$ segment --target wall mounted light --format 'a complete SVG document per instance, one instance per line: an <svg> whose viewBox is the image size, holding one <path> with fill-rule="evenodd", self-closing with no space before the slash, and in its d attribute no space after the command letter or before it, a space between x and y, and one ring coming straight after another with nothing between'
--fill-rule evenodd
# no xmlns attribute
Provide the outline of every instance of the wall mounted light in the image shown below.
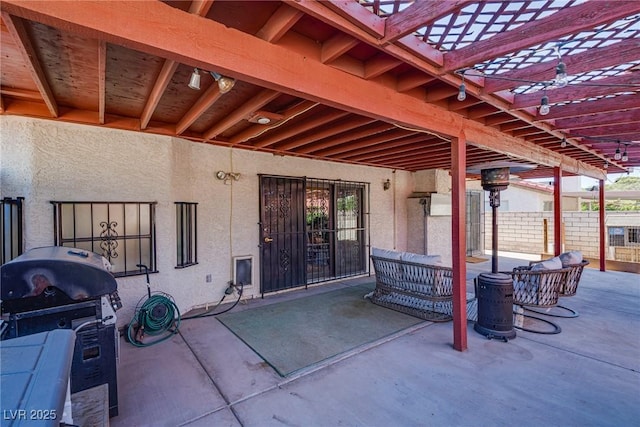
<svg viewBox="0 0 640 427"><path fill-rule="evenodd" d="M387 179L387 180L383 182L383 190L386 191L390 189L391 185L390 179Z"/></svg>
<svg viewBox="0 0 640 427"><path fill-rule="evenodd" d="M215 176L218 180L222 180L226 185L229 180L238 181L242 175L239 173L219 171L218 171Z"/></svg>
<svg viewBox="0 0 640 427"><path fill-rule="evenodd" d="M200 76L198 68L194 68L194 70L192 74L189 82L188 87L195 90L200 90L200 82L201 76Z"/></svg>

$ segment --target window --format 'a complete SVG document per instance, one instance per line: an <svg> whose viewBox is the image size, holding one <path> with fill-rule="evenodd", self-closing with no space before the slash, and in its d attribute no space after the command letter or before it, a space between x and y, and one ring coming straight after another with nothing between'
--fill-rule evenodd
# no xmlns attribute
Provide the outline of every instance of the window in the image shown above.
<svg viewBox="0 0 640 427"><path fill-rule="evenodd" d="M609 241L609 246L625 246L625 242L624 235L625 230L624 227L608 227Z"/></svg>
<svg viewBox="0 0 640 427"><path fill-rule="evenodd" d="M555 210L554 209L554 202L552 201L543 201L543 211L548 212Z"/></svg>
<svg viewBox="0 0 640 427"><path fill-rule="evenodd" d="M177 246L177 257L176 268L182 268L197 264L197 203L176 202L176 224Z"/></svg>
<svg viewBox="0 0 640 427"><path fill-rule="evenodd" d="M20 197L13 199L7 197L1 200L0 222L2 226L0 234L0 245L2 249L1 258L1 264L8 262L23 253L23 204L24 198Z"/></svg>
<svg viewBox="0 0 640 427"><path fill-rule="evenodd" d="M150 272L156 272L155 202L54 202L54 245L79 248L101 254L112 264L114 275L118 277L143 274L143 270L136 265L146 265Z"/></svg>

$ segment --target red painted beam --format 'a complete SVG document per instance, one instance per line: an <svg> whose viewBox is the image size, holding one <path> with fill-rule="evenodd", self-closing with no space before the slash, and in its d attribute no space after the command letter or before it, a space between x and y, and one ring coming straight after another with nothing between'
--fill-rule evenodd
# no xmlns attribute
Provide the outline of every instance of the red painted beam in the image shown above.
<svg viewBox="0 0 640 427"><path fill-rule="evenodd" d="M599 264L600 271L606 271L606 265L605 242L605 180L599 180L599 252L600 266Z"/></svg>
<svg viewBox="0 0 640 427"><path fill-rule="evenodd" d="M467 341L466 296L466 224L465 220L466 206L466 138L463 131L457 138L452 138L451 148L452 203L452 255L453 277L453 314L454 350L464 351L468 348Z"/></svg>
<svg viewBox="0 0 640 427"><path fill-rule="evenodd" d="M562 253L562 206L561 202L562 198L561 184L562 176L562 169L559 167L554 167L554 255L557 256Z"/></svg>

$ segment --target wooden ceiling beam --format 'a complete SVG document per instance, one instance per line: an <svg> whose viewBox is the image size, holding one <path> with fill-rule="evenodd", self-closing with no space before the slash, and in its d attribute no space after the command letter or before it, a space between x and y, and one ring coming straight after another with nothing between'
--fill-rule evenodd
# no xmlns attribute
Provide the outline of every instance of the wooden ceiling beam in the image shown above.
<svg viewBox="0 0 640 427"><path fill-rule="evenodd" d="M379 39L371 29L380 24L384 20L374 14L370 13L355 2L337 2L331 3L306 0L293 2L292 6L329 25L355 37L372 46L380 47ZM444 61L441 53L422 42L413 36L406 36L394 44L390 44L381 47L389 54L416 68L456 87L461 83L459 77L448 75L443 65ZM468 86L467 93L493 105L496 109L507 113L518 119L525 121L558 137L563 136L551 126L543 121L534 121L536 112L534 108L518 110L511 107L514 99L510 92L504 91L486 95L481 88L484 84L482 79L476 82L469 78L467 80L479 86L479 90L472 85ZM336 13L329 13L328 9L341 10L340 14Z"/></svg>
<svg viewBox="0 0 640 427"><path fill-rule="evenodd" d="M358 140L362 138L377 134L395 128L393 125L382 122L376 122L373 125L360 128L356 128L356 130L328 139L330 140L321 141L305 147L303 147L297 150L298 153L307 154L313 154L320 157L323 150L338 146L344 143Z"/></svg>
<svg viewBox="0 0 640 427"><path fill-rule="evenodd" d="M278 97L281 93L268 89L264 89L257 94L252 98L244 103L230 114L226 115L223 119L210 128L203 134L203 139L208 140L214 139L214 138L247 117L263 107ZM218 86L215 84L211 86Z"/></svg>
<svg viewBox="0 0 640 427"><path fill-rule="evenodd" d="M348 35L339 32L338 34L327 40L322 44L321 55L321 63L328 63L336 59L347 52L352 48L356 46L359 42L358 40Z"/></svg>
<svg viewBox="0 0 640 427"><path fill-rule="evenodd" d="M141 122L141 129L145 129L148 125L154 112L158 104L179 64L175 61L169 60L165 60L161 70L155 82L143 109L140 120ZM195 1L190 5L189 12L200 16L205 16L208 12L212 5L213 1ZM178 134L182 133L186 128L183 129L184 123L179 122L176 126ZM187 113L187 116L194 121L197 119Z"/></svg>
<svg viewBox="0 0 640 427"><path fill-rule="evenodd" d="M155 82L143 109L140 120L141 122L141 129L145 129L147 126L160 100L179 64L175 61L169 60L165 60L161 70Z"/></svg>
<svg viewBox="0 0 640 427"><path fill-rule="evenodd" d="M308 8L312 6L307 3L321 3L323 7L327 8L339 15L342 19L351 24L355 25L377 39L384 37L385 31L385 19L378 16L372 13L356 2L336 1L328 1L318 2L315 0L296 0L296 3L300 3L302 7Z"/></svg>
<svg viewBox="0 0 640 427"><path fill-rule="evenodd" d="M98 47L97 51L98 59L98 71L97 75L98 87L98 108L99 124L105 124L106 102L106 74L107 52L107 43L103 40L98 40Z"/></svg>
<svg viewBox="0 0 640 427"><path fill-rule="evenodd" d="M299 123L291 125L282 131L265 138L262 138L253 143L253 148L259 148L270 147L278 142L297 135L304 132L326 125L334 121L344 117L350 114L349 112L340 110L332 110L322 114L317 114L310 118L303 120Z"/></svg>
<svg viewBox="0 0 640 427"><path fill-rule="evenodd" d="M379 76L393 69L402 64L402 61L384 54L379 54L374 57L368 60L364 64L364 79L371 79Z"/></svg>
<svg viewBox="0 0 640 427"><path fill-rule="evenodd" d="M407 131L395 128L385 132L369 136L356 140L352 140L347 142L322 151L323 152L315 153L324 156L332 156L349 152L365 147L370 148L375 145L406 137L408 135Z"/></svg>
<svg viewBox="0 0 640 427"><path fill-rule="evenodd" d="M222 96L218 84L214 82L204 92L181 119L177 122L175 131L178 136L185 131L207 110ZM170 61L166 61L165 64L172 63L177 66L177 63ZM204 137L205 141L212 138Z"/></svg>
<svg viewBox="0 0 640 427"><path fill-rule="evenodd" d="M346 153L342 158L354 161L372 161L387 157L394 154L405 154L415 149L419 148L423 150L428 147L427 142L432 140L429 135L420 134L418 135L413 135L400 139L392 141L386 144L381 144L375 147L361 149L351 152ZM430 153L434 159L437 154L443 154L430 150ZM450 152L450 147L445 148ZM402 148L402 150L398 150L398 148Z"/></svg>
<svg viewBox="0 0 640 427"><path fill-rule="evenodd" d="M42 102L42 97L40 92L28 90L14 88L5 86L1 86L0 89L0 94L11 97L21 98L23 99Z"/></svg>
<svg viewBox="0 0 640 427"><path fill-rule="evenodd" d="M1 16L22 57L23 61L39 91L41 96L49 111L49 114L53 117L58 117L58 106L41 64L36 51L31 41L23 20L6 12L2 12Z"/></svg>
<svg viewBox="0 0 640 427"><path fill-rule="evenodd" d="M230 142L234 145L238 144L242 144L260 136L265 133L277 128L282 124L298 116L307 112L320 105L318 102L308 101L304 100L289 108L286 111L282 112L283 120L270 126L266 126L258 124L252 126L234 135L230 138Z"/></svg>
<svg viewBox="0 0 640 427"><path fill-rule="evenodd" d="M640 121L636 121L629 124L606 126L602 126L591 129L579 129L569 133L575 137L609 137L613 139L634 139L636 134L640 134Z"/></svg>
<svg viewBox="0 0 640 427"><path fill-rule="evenodd" d="M400 92L406 92L410 90L436 80L434 77L420 70L413 69L409 71L402 74L397 78L396 89Z"/></svg>
<svg viewBox="0 0 640 427"><path fill-rule="evenodd" d="M256 36L271 43L277 43L298 21L304 14L301 12L283 3L275 12L257 33Z"/></svg>
<svg viewBox="0 0 640 427"><path fill-rule="evenodd" d="M601 96L611 95L612 91L619 92L633 92L638 90L640 86L640 73L629 73L607 78L599 79L591 85L589 83L570 85L560 89L555 89L546 91L552 111L554 104L561 102L578 100ZM520 109L540 105L541 99L544 93L542 90L536 92L516 95L515 99L513 103L513 108ZM547 116L539 116L539 119L545 120Z"/></svg>
<svg viewBox="0 0 640 427"><path fill-rule="evenodd" d="M623 110L640 109L640 96L636 93L632 94L628 94L618 95L613 97L594 100L588 102L574 103L553 106L549 114L545 116L540 116L541 119L548 120L568 118L584 116L593 114L619 111Z"/></svg>
<svg viewBox="0 0 640 427"><path fill-rule="evenodd" d="M630 62L640 57L640 45L637 39L627 39L614 44L588 50L574 55L564 56L561 60L565 63L568 75L574 75ZM500 79L492 79L488 76L485 80L484 90L488 93L512 89L522 84L511 80L545 81L549 81L555 78L555 71L558 61L554 60L510 71L499 75Z"/></svg>
<svg viewBox="0 0 640 427"><path fill-rule="evenodd" d="M640 1L620 1L613 2L593 1L562 9L553 14L541 19L529 22L516 27L515 29L497 34L490 38L472 43L462 48L451 51L444 55L444 68L448 71L452 71L484 62L491 59L495 59L509 53L516 52L552 40L558 40L565 36L578 33L583 30L594 28L634 14L640 12Z"/></svg>
<svg viewBox="0 0 640 427"><path fill-rule="evenodd" d="M388 17L385 21L385 33L380 43L391 43L409 34L422 27L426 26L443 17L460 9L470 2L476 0L451 0L447 1L437 0L423 0L415 2L403 10Z"/></svg>
<svg viewBox="0 0 640 427"><path fill-rule="evenodd" d="M332 124L331 126L321 130L313 132L313 134L302 137L296 136L293 141L286 142L282 144L277 144L277 149L284 150L284 151L296 149L308 144L349 131L374 122L376 120L365 117L355 117L341 123Z"/></svg>
<svg viewBox="0 0 640 427"><path fill-rule="evenodd" d="M554 121L556 128L560 130L572 130L597 127L607 125L635 123L640 121L640 111L630 110L626 111L610 112L586 116L582 116L577 118L562 119Z"/></svg>
<svg viewBox="0 0 640 427"><path fill-rule="evenodd" d="M130 48L205 69L216 69L225 74L241 80L324 104L331 107L382 120L446 135L458 135L464 129L468 143L551 166L562 166L565 171L600 179L605 176L603 170L546 151L532 144L505 135L496 130L392 89L373 80L364 80L335 69L313 58L279 45L270 43L217 22L190 15L161 2L118 2L116 6L111 2L92 1L74 2L51 2L40 0L4 0L1 7L4 11L88 37L101 39ZM129 25L113 25L114 22L127 22ZM409 63L416 62L416 58L407 58ZM246 52L260 52L260 55L251 55ZM300 74L302 69L306 71L303 79Z"/></svg>
<svg viewBox="0 0 640 427"><path fill-rule="evenodd" d="M161 70L155 82L143 109L140 120L141 125L141 129L145 129L148 125L151 118L156 109L158 104L179 64L178 62L166 59L164 62ZM213 0L204 1L198 0L192 2L189 9L189 13L201 16L206 16L213 4ZM181 129L184 124L179 122L175 128ZM186 128L176 132L180 135ZM188 119L194 118L187 113ZM189 111L193 110L196 105ZM198 118L196 116L193 121ZM198 101L203 98L202 96Z"/></svg>
<svg viewBox="0 0 640 427"><path fill-rule="evenodd" d="M188 12L195 15L202 16L206 16L211 8L213 4L214 0L193 0L189 8Z"/></svg>

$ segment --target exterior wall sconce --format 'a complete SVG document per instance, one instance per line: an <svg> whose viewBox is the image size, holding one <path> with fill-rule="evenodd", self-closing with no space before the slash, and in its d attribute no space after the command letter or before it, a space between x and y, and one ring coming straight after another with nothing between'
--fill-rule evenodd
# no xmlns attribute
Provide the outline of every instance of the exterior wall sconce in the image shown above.
<svg viewBox="0 0 640 427"><path fill-rule="evenodd" d="M222 180L226 185L229 180L239 181L241 175L240 173L226 172L222 171L218 171L217 173L216 171L216 177L218 180Z"/></svg>
<svg viewBox="0 0 640 427"><path fill-rule="evenodd" d="M383 182L383 190L386 191L390 189L391 184L390 179L387 179L387 180Z"/></svg>

